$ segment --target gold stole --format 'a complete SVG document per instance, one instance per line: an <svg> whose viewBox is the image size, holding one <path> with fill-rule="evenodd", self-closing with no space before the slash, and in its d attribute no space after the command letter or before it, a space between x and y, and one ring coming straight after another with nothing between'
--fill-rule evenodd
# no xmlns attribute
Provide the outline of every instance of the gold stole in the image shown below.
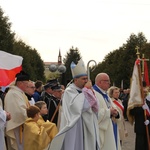
<svg viewBox="0 0 150 150"><path fill-rule="evenodd" d="M20 132L19 134L20 138L20 143L21 145L23 138L22 140L23 135L22 137L23 129L23 125L20 125L19 133ZM26 95L24 94L26 93L21 94L23 95L27 108L31 105L30 104Z"/></svg>

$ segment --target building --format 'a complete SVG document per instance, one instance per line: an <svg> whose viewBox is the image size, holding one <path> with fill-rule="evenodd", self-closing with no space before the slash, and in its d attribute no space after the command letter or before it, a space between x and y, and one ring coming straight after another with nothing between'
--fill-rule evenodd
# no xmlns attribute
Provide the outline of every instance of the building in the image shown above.
<svg viewBox="0 0 150 150"><path fill-rule="evenodd" d="M57 66L62 64L62 58L61 53L59 48L58 61L56 62L44 62L44 66L45 70L44 72L46 77L46 79L54 78L58 76L58 72L51 72L49 69L50 65L54 64L55 65Z"/></svg>

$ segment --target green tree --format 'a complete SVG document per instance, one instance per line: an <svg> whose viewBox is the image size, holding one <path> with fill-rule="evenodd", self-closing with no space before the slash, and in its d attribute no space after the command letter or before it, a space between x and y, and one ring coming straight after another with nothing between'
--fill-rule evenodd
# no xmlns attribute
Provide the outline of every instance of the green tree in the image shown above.
<svg viewBox="0 0 150 150"><path fill-rule="evenodd" d="M110 75L111 81L112 86L113 84L113 82L116 86L120 87L122 79L124 82L124 88L129 88L130 86L130 80L132 75L134 63L137 57L136 55L136 51L135 49L137 45L138 47L139 45L140 49L141 56L144 51L147 55L148 56L150 56L149 48L150 50L149 44L146 43L147 41L143 33L142 32L137 35L136 35L132 33L127 41L126 41L127 43L122 45L122 47L111 52L106 55L104 59L101 63L99 63L92 76L92 81L94 80L96 75L100 72L105 72Z"/></svg>
<svg viewBox="0 0 150 150"><path fill-rule="evenodd" d="M12 52L13 48L14 38L15 32L14 34L11 30L11 23L9 22L9 18L6 16L4 16L4 12L2 10L0 6L0 50L2 50L8 52Z"/></svg>
<svg viewBox="0 0 150 150"><path fill-rule="evenodd" d="M78 48L71 47L65 56L65 58L63 60L64 65L65 65L67 70L66 71L66 72L62 74L62 80L63 78L62 83L63 84L66 86L66 84L72 80L72 76L71 72L70 65L72 61L76 64L78 63L78 62L81 58L80 53L78 49Z"/></svg>
<svg viewBox="0 0 150 150"><path fill-rule="evenodd" d="M19 41L17 43L17 41L14 43L13 50L16 55L19 55L23 57L23 69L24 71L29 73L31 78L31 80L35 81L38 80L42 80L44 83L46 79L45 80L44 71L44 63L41 58L39 54L36 49L32 49L31 47L27 45L22 41L21 40Z"/></svg>
<svg viewBox="0 0 150 150"><path fill-rule="evenodd" d="M9 22L9 18L6 16L4 16L4 13L0 7L0 50L2 50L12 54L22 56L23 58L23 64L22 62L23 70L26 72L30 74L31 80L35 81L36 80L42 80L43 82L45 81L44 70L44 64L39 54L36 49L32 49L31 47L27 45L21 40L17 41L15 38L15 32L14 34L11 30L11 23Z"/></svg>

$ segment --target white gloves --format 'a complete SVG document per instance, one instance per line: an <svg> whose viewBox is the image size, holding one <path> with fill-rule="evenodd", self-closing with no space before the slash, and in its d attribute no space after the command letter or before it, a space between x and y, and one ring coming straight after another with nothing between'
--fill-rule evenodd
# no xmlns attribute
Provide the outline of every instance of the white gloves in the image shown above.
<svg viewBox="0 0 150 150"><path fill-rule="evenodd" d="M149 120L147 120L143 123L146 125L150 124L149 123Z"/></svg>
<svg viewBox="0 0 150 150"><path fill-rule="evenodd" d="M145 110L148 109L148 105L146 104L145 103L142 107L144 111Z"/></svg>
<svg viewBox="0 0 150 150"><path fill-rule="evenodd" d="M145 110L149 112L149 108L147 104L146 103L142 106L143 110ZM148 125L150 123L149 120L147 120L143 123L146 125Z"/></svg>

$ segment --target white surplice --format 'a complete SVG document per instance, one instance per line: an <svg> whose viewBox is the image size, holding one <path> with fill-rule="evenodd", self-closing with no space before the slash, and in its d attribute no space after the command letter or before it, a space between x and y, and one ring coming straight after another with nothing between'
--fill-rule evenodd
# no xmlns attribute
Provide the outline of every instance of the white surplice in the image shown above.
<svg viewBox="0 0 150 150"><path fill-rule="evenodd" d="M23 91L16 86L11 86L9 91L8 92L5 97L5 101L4 106L6 111L10 112L11 116L11 120L6 123L6 135L9 149L22 150L23 148L23 136L22 132L23 128L22 126L24 123L27 117L26 109L29 105L28 99L27 98Z"/></svg>

